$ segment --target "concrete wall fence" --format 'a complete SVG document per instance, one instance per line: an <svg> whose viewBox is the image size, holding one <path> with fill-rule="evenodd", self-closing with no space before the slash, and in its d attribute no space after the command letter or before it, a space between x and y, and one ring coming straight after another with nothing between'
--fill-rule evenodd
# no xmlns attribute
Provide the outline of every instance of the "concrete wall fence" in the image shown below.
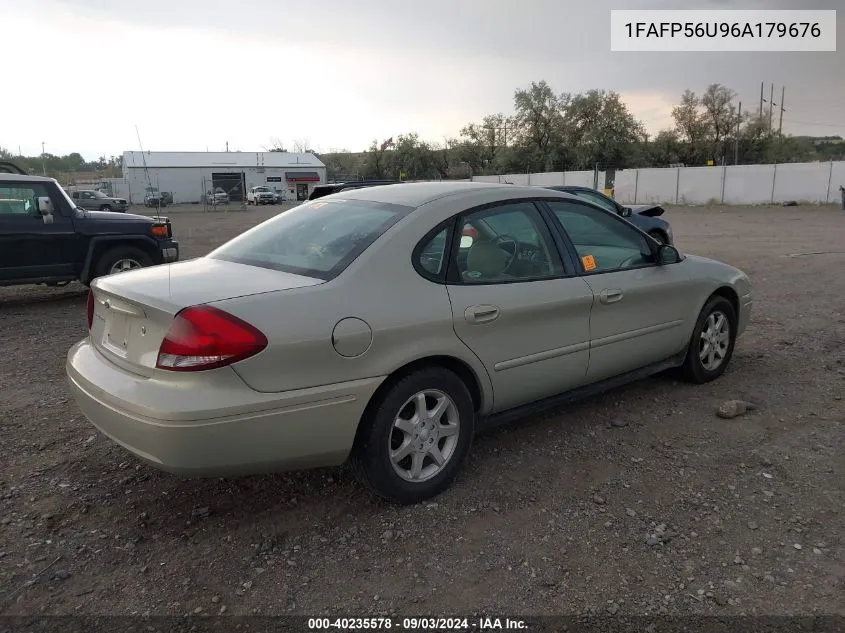
<svg viewBox="0 0 845 633"><path fill-rule="evenodd" d="M614 197L622 203L633 204L655 203L700 205L709 203L732 204L768 204L789 201L820 203L838 203L840 199L839 186L845 186L845 161L829 162L700 167L627 169L615 172ZM482 182L507 182L516 185L542 186L557 185L577 185L604 189L607 173L591 171L580 171L512 174L497 176L476 176L472 180Z"/></svg>

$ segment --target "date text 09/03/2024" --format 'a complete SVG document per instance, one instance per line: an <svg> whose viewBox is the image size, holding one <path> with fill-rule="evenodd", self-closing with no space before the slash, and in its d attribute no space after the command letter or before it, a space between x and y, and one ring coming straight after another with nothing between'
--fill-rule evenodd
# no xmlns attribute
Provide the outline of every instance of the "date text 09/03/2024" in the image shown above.
<svg viewBox="0 0 845 633"><path fill-rule="evenodd" d="M308 631L348 631L371 630L432 631L486 631L509 630L525 630L529 627L524 620L516 618L509 618L481 616L472 618L462 617L411 617L397 618L383 617L361 618L309 618L307 625Z"/></svg>

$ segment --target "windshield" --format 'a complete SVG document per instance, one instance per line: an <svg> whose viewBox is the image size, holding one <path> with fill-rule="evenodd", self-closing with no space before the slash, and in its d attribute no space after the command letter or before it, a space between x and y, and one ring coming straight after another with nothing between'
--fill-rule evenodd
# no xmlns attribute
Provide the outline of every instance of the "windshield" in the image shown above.
<svg viewBox="0 0 845 633"><path fill-rule="evenodd" d="M209 257L328 280L338 275L390 227L413 209L409 207L357 200L334 200L305 203L289 211L282 213L244 233L211 253Z"/></svg>
<svg viewBox="0 0 845 633"><path fill-rule="evenodd" d="M61 187L55 187L60 193L72 210L73 209L79 209L75 203L65 190Z"/></svg>
<svg viewBox="0 0 845 633"><path fill-rule="evenodd" d="M256 192L273 192L267 187L265 187L261 186L263 187L257 187L253 190Z"/></svg>

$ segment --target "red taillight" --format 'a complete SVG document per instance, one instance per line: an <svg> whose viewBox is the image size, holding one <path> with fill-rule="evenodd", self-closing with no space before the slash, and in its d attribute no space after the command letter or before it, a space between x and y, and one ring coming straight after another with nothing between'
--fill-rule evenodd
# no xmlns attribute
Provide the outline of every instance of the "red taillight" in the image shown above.
<svg viewBox="0 0 845 633"><path fill-rule="evenodd" d="M217 368L248 358L262 351L267 345L267 339L260 331L242 320L221 310L208 306L197 306L184 309L175 318L160 347L156 367L162 369L176 371L196 371Z"/></svg>
<svg viewBox="0 0 845 633"><path fill-rule="evenodd" d="M87 324L89 331L92 327L94 314L94 298L93 291L89 291L87 298Z"/></svg>

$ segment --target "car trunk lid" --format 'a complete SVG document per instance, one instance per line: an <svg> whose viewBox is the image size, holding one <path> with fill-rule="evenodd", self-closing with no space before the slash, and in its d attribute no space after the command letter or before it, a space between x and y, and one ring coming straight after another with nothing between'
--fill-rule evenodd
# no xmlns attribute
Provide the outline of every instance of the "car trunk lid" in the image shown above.
<svg viewBox="0 0 845 633"><path fill-rule="evenodd" d="M249 295L280 291L323 283L318 279L205 257L173 264L157 266L98 278L91 285L94 301L94 312L90 336L92 344L109 359L126 370L140 375L151 376L155 370L159 349L176 315L184 308Z"/></svg>

